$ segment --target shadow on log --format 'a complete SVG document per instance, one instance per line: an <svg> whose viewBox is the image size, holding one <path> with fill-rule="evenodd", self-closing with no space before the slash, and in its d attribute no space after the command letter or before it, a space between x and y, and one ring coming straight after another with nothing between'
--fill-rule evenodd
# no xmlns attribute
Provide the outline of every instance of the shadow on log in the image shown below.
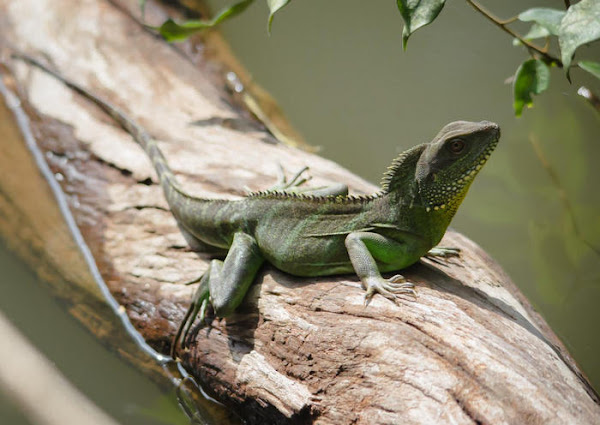
<svg viewBox="0 0 600 425"><path fill-rule="evenodd" d="M181 353L183 366L202 382L209 392L252 423L420 424L441 423L511 424L522 423L599 423L600 411L597 395L555 335L496 264L471 241L450 230L441 244L461 247L462 257L439 264L426 261L407 270L405 276L418 285L418 302L407 300L396 305L377 295L368 307L363 306L363 291L355 276L313 279L298 279L266 266L237 313L230 318L212 321L210 328L197 328L189 350ZM342 181L361 194L375 188L331 162L280 143L236 101L227 88L224 74L233 68L243 81L246 77L215 32L177 49L159 39L140 25L136 1L0 0L0 46L5 64L3 83L20 101L38 147L68 200L71 212L109 289L140 334L157 352L168 353L171 340L188 305L194 287L182 284L198 277L206 268L209 260L187 244L167 206L148 159L132 139L96 107L53 78L27 64L9 59L9 46L46 59L64 75L119 106L156 137L172 168L188 192L203 197L233 197L272 185L280 162L293 171L309 164L315 185ZM66 299L71 299L71 311L102 339L119 330L87 270L60 216L10 121L5 98L2 107L3 136L11 143L3 148L0 188L0 231L4 239ZM147 372L164 377L165 371L147 358L135 359L135 348L114 347ZM166 16L160 7L149 5L149 19L159 22Z"/></svg>

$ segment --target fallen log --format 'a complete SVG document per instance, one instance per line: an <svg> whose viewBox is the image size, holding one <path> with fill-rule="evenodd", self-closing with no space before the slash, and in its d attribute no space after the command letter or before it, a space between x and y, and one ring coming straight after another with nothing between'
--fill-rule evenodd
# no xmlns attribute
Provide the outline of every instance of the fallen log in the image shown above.
<svg viewBox="0 0 600 425"><path fill-rule="evenodd" d="M155 136L176 175L190 194L207 197L234 197L272 185L280 162L292 171L309 164L315 185L346 182L354 192L369 193L375 188L330 161L280 143L236 100L224 77L233 69L244 82L245 72L231 59L223 42L214 33L176 49L157 38L138 21L137 1L0 0L0 49L5 66L2 73L4 85L3 122L10 116L6 105L23 110L36 145L69 203L69 210L112 296L147 343L160 353L166 354L195 287L182 284L200 276L210 260L187 243L169 210L148 159L132 138L93 104L41 70L9 56L13 48L43 59L69 78L120 107ZM442 244L461 247L461 257L438 264L427 260L405 271L409 280L418 284L418 301L402 300L398 306L378 296L365 308L362 288L354 276L301 280L265 266L238 312L227 319L212 320L210 327L197 326L188 350L180 352L182 365L202 383L207 392L241 414L248 423L346 423L351 424L416 423L600 423L599 398L562 344L501 269L476 244L450 230ZM65 300L79 294L71 309L99 338L118 329L110 324L113 311L102 306L102 295L88 276L76 274L86 268L68 229L63 226L54 199L39 186L40 174L34 166L22 167L26 154L15 126L8 122L1 161L3 176L0 186L0 233L16 251L59 291L64 283L76 289L62 292ZM145 358L143 369L164 376L164 370ZM149 8L150 19L164 19L164 10L155 5ZM120 350L136 364L133 348Z"/></svg>

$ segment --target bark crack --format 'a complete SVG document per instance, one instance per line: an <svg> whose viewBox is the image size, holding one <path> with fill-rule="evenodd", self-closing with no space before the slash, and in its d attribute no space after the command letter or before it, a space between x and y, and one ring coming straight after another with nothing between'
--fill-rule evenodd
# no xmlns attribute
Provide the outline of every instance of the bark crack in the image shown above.
<svg viewBox="0 0 600 425"><path fill-rule="evenodd" d="M466 405L464 401L454 393L451 393L453 399L466 416L474 423L477 425L485 425L485 423L477 418L474 411L473 413L470 408Z"/></svg>

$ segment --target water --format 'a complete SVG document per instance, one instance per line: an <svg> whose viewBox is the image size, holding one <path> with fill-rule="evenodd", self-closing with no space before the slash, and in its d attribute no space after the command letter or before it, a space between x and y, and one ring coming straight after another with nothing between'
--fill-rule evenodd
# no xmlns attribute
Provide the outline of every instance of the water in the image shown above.
<svg viewBox="0 0 600 425"><path fill-rule="evenodd" d="M495 121L501 125L503 135L499 147L475 182L452 225L481 245L500 263L568 347L596 387L600 389L600 340L596 326L600 321L600 256L586 245L587 241L600 248L600 168L595 164L600 158L600 117L575 92L582 83L600 94L599 81L577 69L572 70L573 85L569 85L559 69L552 69L550 90L535 98L535 106L517 120L512 111L512 87L503 83L527 57L521 49L512 46L510 37L473 11L465 2L448 2L435 23L413 34L404 53L401 46L402 22L394 1L329 0L292 2L275 17L272 36L266 35L267 6L260 0L241 16L221 26L234 51L259 84L266 88L278 101L287 115L310 144L322 146L322 154L376 183L394 155L411 146L431 139L445 123L458 119ZM581 234L577 235L555 185L532 148L529 137L535 135L570 202ZM505 18L533 6L563 8L564 1L522 1L490 2L494 12ZM578 54L599 62L600 48L584 48ZM224 2L212 1L214 8L221 7Z"/></svg>
<svg viewBox="0 0 600 425"><path fill-rule="evenodd" d="M74 319L39 281L31 271L0 244L0 309L7 317L47 358L51 360L66 378L102 409L120 423L130 425L186 425L190 423L177 404L175 395L159 389L154 383L120 359L117 354L106 349ZM13 425L30 424L0 393L0 422ZM2 344L11 344L8 340Z"/></svg>

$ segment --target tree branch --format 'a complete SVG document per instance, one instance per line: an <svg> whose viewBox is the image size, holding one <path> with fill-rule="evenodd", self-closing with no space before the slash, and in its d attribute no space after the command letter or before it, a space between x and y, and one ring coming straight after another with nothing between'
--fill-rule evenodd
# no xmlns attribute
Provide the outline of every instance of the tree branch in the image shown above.
<svg viewBox="0 0 600 425"><path fill-rule="evenodd" d="M514 22L515 18L503 21L492 14L476 2L472 0L466 0L475 10L484 16L505 32L518 40L529 50L532 56L539 55L548 64L554 64L561 68L564 66L561 60L549 54L548 52L526 40L520 35L508 27L507 24Z"/></svg>

